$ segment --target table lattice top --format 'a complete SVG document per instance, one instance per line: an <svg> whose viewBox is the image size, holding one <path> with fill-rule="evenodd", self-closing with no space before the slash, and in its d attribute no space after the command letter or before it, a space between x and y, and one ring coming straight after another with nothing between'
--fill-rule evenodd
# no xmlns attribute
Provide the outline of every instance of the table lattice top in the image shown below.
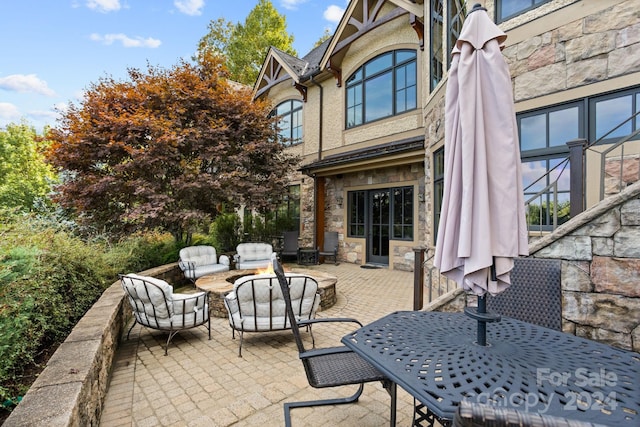
<svg viewBox="0 0 640 427"><path fill-rule="evenodd" d="M417 312L395 312L344 337L343 343L372 363L399 385L423 403L440 419L451 419L459 402L464 399L480 403L486 403L611 425L640 425L640 354L615 348L579 337L504 317L500 322L487 324L487 347L476 345L476 322L461 313Z"/></svg>

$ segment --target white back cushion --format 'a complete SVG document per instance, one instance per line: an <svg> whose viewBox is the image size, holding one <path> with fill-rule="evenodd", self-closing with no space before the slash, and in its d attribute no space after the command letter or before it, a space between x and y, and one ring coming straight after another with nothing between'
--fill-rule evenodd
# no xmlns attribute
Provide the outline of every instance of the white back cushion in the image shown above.
<svg viewBox="0 0 640 427"><path fill-rule="evenodd" d="M172 297L173 289L171 285L164 281L159 279L147 276L142 276L134 274L129 274L122 277L122 284L128 294L131 300L132 309L148 316L160 318L170 318L173 314L173 310Z"/></svg>
<svg viewBox="0 0 640 427"><path fill-rule="evenodd" d="M217 264L217 256L215 248L211 246L201 245L183 248L179 251L179 256L182 261L186 261L193 262L196 267L199 266L206 265Z"/></svg>

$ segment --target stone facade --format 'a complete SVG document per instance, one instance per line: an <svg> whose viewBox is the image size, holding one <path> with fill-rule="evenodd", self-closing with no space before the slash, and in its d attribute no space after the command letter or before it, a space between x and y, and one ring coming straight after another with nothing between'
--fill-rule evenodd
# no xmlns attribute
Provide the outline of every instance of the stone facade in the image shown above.
<svg viewBox="0 0 640 427"><path fill-rule="evenodd" d="M325 203L325 226L331 230L339 231L339 259L352 263L361 264L365 263L366 249L366 242L364 238L353 238L347 236L346 200L348 191L370 188L378 189L401 186L414 186L414 194L424 194L424 173L420 164L399 166L384 168L373 171L363 171L344 174L340 179L326 179L327 199L335 200L336 193L343 196L343 205L339 206L332 202ZM424 235L424 202L420 201L420 197L416 197L414 211L417 219L413 240L407 241L395 240L390 242L390 248L389 260L390 268L413 272L414 258L414 253L412 248L416 246L417 237Z"/></svg>
<svg viewBox="0 0 640 427"><path fill-rule="evenodd" d="M516 102L599 82L640 71L640 27L637 1L627 0L609 7L604 7L595 13L569 22L506 47L502 52L509 64L514 84L514 95Z"/></svg>
<svg viewBox="0 0 640 427"><path fill-rule="evenodd" d="M543 258L558 258L563 260L562 274L563 328L566 332L638 352L640 347L640 184L636 183L617 195L608 198L595 207L586 211L558 229L553 233L533 243L530 250L532 256Z"/></svg>

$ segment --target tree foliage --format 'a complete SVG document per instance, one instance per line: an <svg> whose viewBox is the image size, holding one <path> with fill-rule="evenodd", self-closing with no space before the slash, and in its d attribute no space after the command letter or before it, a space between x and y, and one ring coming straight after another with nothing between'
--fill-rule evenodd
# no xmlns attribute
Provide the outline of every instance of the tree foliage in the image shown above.
<svg viewBox="0 0 640 427"><path fill-rule="evenodd" d="M261 101L252 102L249 91L229 84L225 77L225 69L219 58L205 54L196 65L182 62L170 70L149 66L146 73L133 69L128 70L130 81L116 81L111 78L103 78L88 89L79 105L72 104L55 127L49 131L48 137L52 142L48 155L49 160L65 174L66 178L59 187L60 195L57 200L65 207L74 209L84 219L96 226L120 233L158 228L171 232L178 241L189 242L192 233L207 226L223 205L234 207L243 205L256 209L264 209L276 202L286 185L286 174L298 160L285 154L277 140L273 119L267 118L271 106Z"/></svg>
<svg viewBox="0 0 640 427"><path fill-rule="evenodd" d="M292 45L295 38L287 32L286 18L278 12L270 0L259 0L258 4L251 11L243 24L233 24L221 18L209 23L209 32L199 42L198 51L199 57L207 52L223 56L229 69L230 79L250 86L254 85L264 60L271 46L294 56L298 55Z"/></svg>
<svg viewBox="0 0 640 427"><path fill-rule="evenodd" d="M45 161L43 154L43 148L48 144L38 136L34 128L24 123L20 124L8 124L5 130L0 130L0 208L17 209L21 211L28 211L32 209L36 199L45 197L49 192L55 177L52 169Z"/></svg>
<svg viewBox="0 0 640 427"><path fill-rule="evenodd" d="M313 47L316 48L323 44L326 40L329 40L332 36L332 34L328 28L325 28L325 29L322 36L316 41Z"/></svg>

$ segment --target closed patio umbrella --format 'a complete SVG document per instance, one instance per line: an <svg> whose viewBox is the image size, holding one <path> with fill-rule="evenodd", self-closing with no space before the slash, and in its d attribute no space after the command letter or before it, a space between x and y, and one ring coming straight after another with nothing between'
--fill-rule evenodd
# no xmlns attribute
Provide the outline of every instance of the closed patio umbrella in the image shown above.
<svg viewBox="0 0 640 427"><path fill-rule="evenodd" d="M444 190L434 263L444 275L454 280L461 286L479 296L479 313L487 292L494 295L501 292L509 286L514 257L528 254L527 228L525 218L518 134L509 68L500 50L507 36L492 21L480 5L475 5L464 22L461 33L453 50L445 98L445 163Z"/></svg>

